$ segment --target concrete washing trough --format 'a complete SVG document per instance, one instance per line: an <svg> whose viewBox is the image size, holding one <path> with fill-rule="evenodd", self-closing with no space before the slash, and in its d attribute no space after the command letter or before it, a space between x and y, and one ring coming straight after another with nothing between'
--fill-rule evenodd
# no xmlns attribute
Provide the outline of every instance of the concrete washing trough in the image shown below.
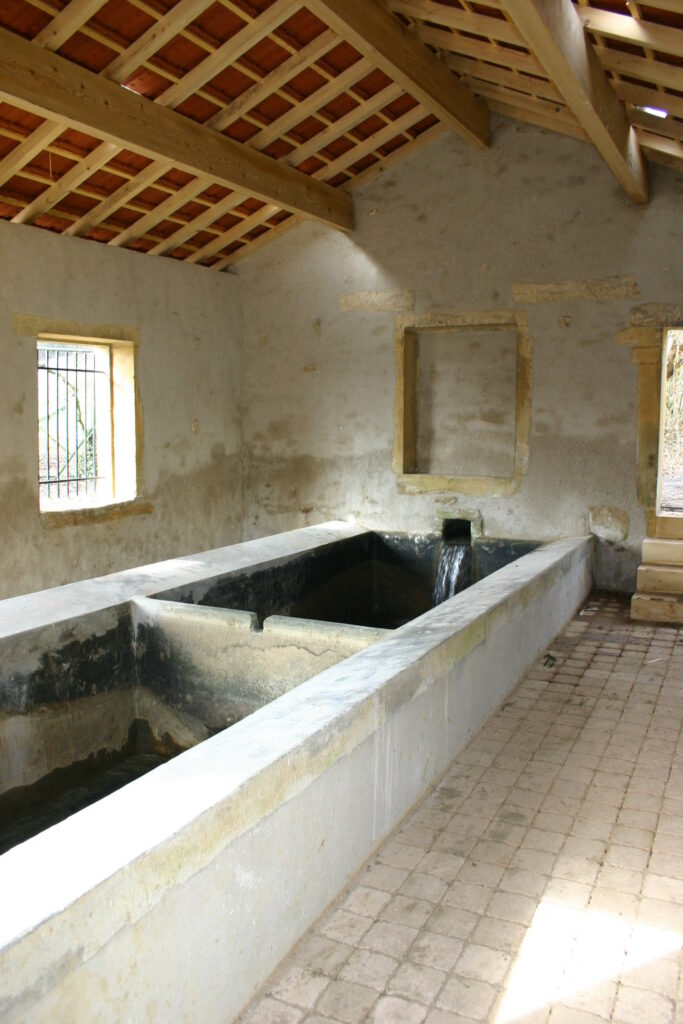
<svg viewBox="0 0 683 1024"><path fill-rule="evenodd" d="M11 1022L232 1021L300 936L520 679L539 651L550 643L591 588L592 544L584 537L539 546L444 603L393 629L355 622L307 621L291 612L323 605L330 595L317 569L331 558L376 544L370 531L345 523L330 523L0 602L0 794L31 785L57 769L95 757L142 731L148 742L177 756L0 856L0 1020ZM276 579L296 580L303 588L278 590Z"/></svg>

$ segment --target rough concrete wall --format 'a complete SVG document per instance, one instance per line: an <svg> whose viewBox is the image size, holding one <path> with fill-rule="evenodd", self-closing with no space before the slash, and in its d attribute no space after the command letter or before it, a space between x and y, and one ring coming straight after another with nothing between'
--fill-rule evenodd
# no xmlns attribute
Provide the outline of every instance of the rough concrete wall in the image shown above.
<svg viewBox="0 0 683 1024"><path fill-rule="evenodd" d="M599 546L598 583L628 590L633 584L645 519L636 497L636 370L628 350L614 346L616 332L629 325L630 308L645 303L680 303L681 176L660 167L652 167L652 200L646 208L631 204L591 146L496 117L493 147L483 154L451 135L437 141L356 192L357 232L348 236L306 224L241 264L245 325L244 439L245 445L246 536L257 536L334 517L354 516L372 528L432 530L438 509L480 510L487 535L542 539L587 533L589 509L606 505L627 512L630 527L624 543ZM400 495L392 468L394 384L393 326L398 293L413 292L416 312L516 309L527 313L534 348L530 464L517 493L509 497L477 497L465 494ZM599 287L517 290L512 285L604 280L621 279ZM383 313L381 298L350 294L389 291Z"/></svg>
<svg viewBox="0 0 683 1024"><path fill-rule="evenodd" d="M239 413L241 314L238 282L232 277L72 239L62 239L41 231L0 222L0 438L0 505L3 521L0 598L239 541L242 522ZM47 528L38 510L36 359L34 339L17 335L13 325L16 314L94 325L122 325L139 330L138 380L144 413L144 489L141 498L152 504L152 512L94 523Z"/></svg>

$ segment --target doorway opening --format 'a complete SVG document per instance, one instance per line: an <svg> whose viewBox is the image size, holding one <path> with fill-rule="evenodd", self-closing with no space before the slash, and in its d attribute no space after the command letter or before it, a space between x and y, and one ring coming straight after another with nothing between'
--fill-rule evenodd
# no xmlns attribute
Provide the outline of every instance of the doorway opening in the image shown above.
<svg viewBox="0 0 683 1024"><path fill-rule="evenodd" d="M683 326L665 331L663 347L658 473L657 500L657 515L683 517Z"/></svg>

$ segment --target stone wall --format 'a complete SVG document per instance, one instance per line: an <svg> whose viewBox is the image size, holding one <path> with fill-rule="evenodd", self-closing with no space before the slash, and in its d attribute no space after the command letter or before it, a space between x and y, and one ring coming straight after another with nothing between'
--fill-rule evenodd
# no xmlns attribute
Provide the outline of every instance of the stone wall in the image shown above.
<svg viewBox="0 0 683 1024"><path fill-rule="evenodd" d="M232 543L240 539L242 518L239 405L241 317L238 282L232 277L75 239L58 238L45 231L0 222L0 438L0 502L4 528L0 580L0 597L29 592L181 554ZM130 515L92 515L87 522L54 525L59 516L41 515L38 506L38 447L35 326L49 320L115 336L119 330L139 336L137 375L142 416L142 489Z"/></svg>
<svg viewBox="0 0 683 1024"><path fill-rule="evenodd" d="M680 302L680 202L683 180L671 170L652 166L650 205L633 206L591 146L494 116L494 141L490 151L481 152L448 134L383 173L356 193L356 232L348 236L305 224L241 264L245 331L244 431L245 449L245 536L257 536L329 518L351 516L374 529L433 530L439 511L481 513L486 535L546 539L596 532L605 537L597 547L598 584L632 590L646 519L636 493L637 374L629 350L615 345L616 333L654 311L665 323L669 304ZM529 445L518 481L511 475L510 395L497 379L491 389L483 350L496 339L464 333L456 338L464 379L479 385L478 401L460 405L452 360L440 363L443 374L453 373L453 410L440 397L442 412L434 418L429 455L441 477L473 472L467 452L490 442L487 472L501 474L429 491L399 479L393 468L396 320L428 322L448 313L485 324L487 315L507 311L526 323L532 351L530 401L516 410L530 416ZM417 365L419 399L429 408L438 352L421 327ZM511 359L508 335L502 335L502 358ZM617 538L602 523L624 523Z"/></svg>

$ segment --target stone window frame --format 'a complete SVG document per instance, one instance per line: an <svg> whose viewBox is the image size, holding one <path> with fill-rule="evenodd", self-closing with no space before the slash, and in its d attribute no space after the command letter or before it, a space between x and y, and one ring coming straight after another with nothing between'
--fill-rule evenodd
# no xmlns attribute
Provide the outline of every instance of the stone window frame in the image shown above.
<svg viewBox="0 0 683 1024"><path fill-rule="evenodd" d="M85 324L26 314L15 314L13 318L14 333L36 346L39 340L55 340L78 344L107 346L111 355L112 384L115 388L125 382L127 417L126 431L130 432L130 420L134 419L133 430L135 445L134 465L127 470L135 478L135 496L125 500L114 500L101 505L66 507L62 509L40 510L40 523L49 528L101 522L134 515L149 514L154 510L152 504L143 498L145 482L143 468L144 444L144 420L142 402L139 388L138 357L140 334L138 329L127 325ZM113 430L116 436L117 427L114 419ZM36 461L38 448L36 435Z"/></svg>
<svg viewBox="0 0 683 1024"><path fill-rule="evenodd" d="M529 331L527 314L521 310L502 310L465 312L438 312L402 315L395 319L394 347L396 364L396 394L395 398L393 467L398 479L398 491L405 494L419 494L435 492L455 492L479 496L508 496L517 493L528 467L531 420L532 373L533 344ZM474 329L511 330L516 332L516 369L514 467L513 476L452 476L417 472L417 395L420 332L469 330Z"/></svg>

